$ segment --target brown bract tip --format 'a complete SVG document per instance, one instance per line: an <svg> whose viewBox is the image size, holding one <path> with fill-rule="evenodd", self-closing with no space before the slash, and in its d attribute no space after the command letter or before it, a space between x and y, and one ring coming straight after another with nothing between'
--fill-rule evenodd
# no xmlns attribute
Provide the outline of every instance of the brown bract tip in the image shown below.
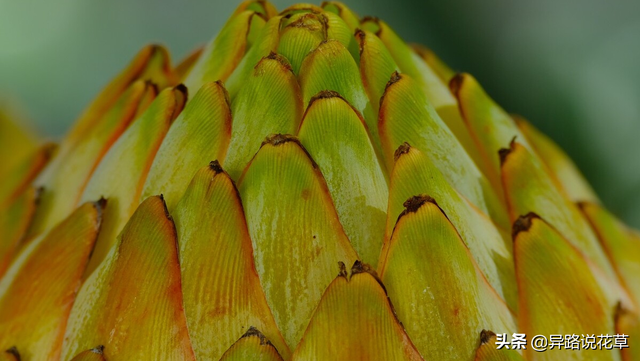
<svg viewBox="0 0 640 361"><path fill-rule="evenodd" d="M251 337L258 337L260 340L260 345L268 345L273 346L266 336L256 328L252 326L250 326L246 333L242 336L241 335L241 340L242 338Z"/></svg>
<svg viewBox="0 0 640 361"><path fill-rule="evenodd" d="M620 321L623 318L629 315L630 311L623 306L621 301L617 301L614 312L614 323L617 325Z"/></svg>
<svg viewBox="0 0 640 361"><path fill-rule="evenodd" d="M382 109L385 98L390 87L397 82L402 79L402 75L397 71L394 71L391 76L385 87L384 91L379 101L379 105L380 109ZM380 117L382 116L382 112L380 112Z"/></svg>
<svg viewBox="0 0 640 361"><path fill-rule="evenodd" d="M5 351L6 353L12 355L19 361L21 360L21 358L16 346L13 346L6 350Z"/></svg>
<svg viewBox="0 0 640 361"><path fill-rule="evenodd" d="M480 334L480 345L483 345L489 343L490 339L496 335L494 332L489 330L483 329Z"/></svg>
<svg viewBox="0 0 640 361"><path fill-rule="evenodd" d="M292 22L287 25L287 27L305 28L309 31L316 31L323 30L326 26L327 21L323 16L319 16L321 14L310 9L305 9L311 12L301 16L301 17Z"/></svg>
<svg viewBox="0 0 640 361"><path fill-rule="evenodd" d="M464 73L456 73L452 78L449 83L449 87L454 96L459 97L459 91L461 88L464 81L465 75Z"/></svg>
<svg viewBox="0 0 640 361"><path fill-rule="evenodd" d="M163 194L160 194L159 197L162 203L165 215L168 220L173 221L172 217L169 212L165 201L164 196Z"/></svg>
<svg viewBox="0 0 640 361"><path fill-rule="evenodd" d="M407 154L411 149L412 148L410 144L406 142L405 142L399 146L394 153L394 161L398 162L397 161L403 154Z"/></svg>
<svg viewBox="0 0 640 361"><path fill-rule="evenodd" d="M501 165L504 165L509 154L514 150L515 144L516 136L514 136L511 141L509 145L509 148L503 148L498 151L499 156Z"/></svg>
<svg viewBox="0 0 640 361"><path fill-rule="evenodd" d="M366 273L372 276L378 283L382 288L386 294L387 293L386 288L381 280L378 275L375 269L368 264L364 263L359 260L356 260L351 268L351 272L350 279L354 276L358 274Z"/></svg>
<svg viewBox="0 0 640 361"><path fill-rule="evenodd" d="M516 240L515 239L517 235L521 232L525 232L529 230L532 224L533 219L541 219L535 212L530 212L525 215L519 217L514 223L512 227L512 239Z"/></svg>
<svg viewBox="0 0 640 361"><path fill-rule="evenodd" d="M45 188L42 186L38 186L40 187L35 188L35 195L34 199L36 206L39 205L42 198L43 192L44 194Z"/></svg>
<svg viewBox="0 0 640 361"><path fill-rule="evenodd" d="M290 142L294 142L298 144L300 144L299 140L294 136L292 135L287 134L283 134L277 133L279 134L273 134L266 137L262 144L262 146L269 144L275 146L283 145L284 144Z"/></svg>
<svg viewBox="0 0 640 361"><path fill-rule="evenodd" d="M185 99L178 99L177 102L182 103L186 103L186 101L188 98L188 88L182 83L181 83L174 87L175 90L181 94L184 98Z"/></svg>
<svg viewBox="0 0 640 361"><path fill-rule="evenodd" d="M380 35L382 28L380 25L380 20L378 17L372 16L364 16L361 20L361 24L368 22L372 22L375 23L378 28L376 32L375 31L376 35Z"/></svg>
<svg viewBox="0 0 640 361"><path fill-rule="evenodd" d="M98 200L99 201L94 202L95 207L100 211L102 211L106 206L108 201L106 198L102 197Z"/></svg>
<svg viewBox="0 0 640 361"><path fill-rule="evenodd" d="M271 145L276 147L290 142L294 143L300 147L310 160L312 165L314 169L318 169L318 165L313 159L310 154L302 144L298 138L292 135L288 134L273 134L268 136L267 136L261 145L261 148L266 145Z"/></svg>
<svg viewBox="0 0 640 361"><path fill-rule="evenodd" d="M262 60L258 62L254 68L255 69L256 69L262 64L263 60L267 59L271 60L275 60L279 62L281 66L292 72L293 72L293 69L288 59L285 57L275 52L271 51L269 55L265 56Z"/></svg>
<svg viewBox="0 0 640 361"><path fill-rule="evenodd" d="M220 164L218 160L214 160L209 163L209 167L215 174L219 174L224 172L224 171Z"/></svg>
<svg viewBox="0 0 640 361"><path fill-rule="evenodd" d="M353 265L351 269L351 276L361 273L368 273L372 275L377 278L378 277L376 272L374 268L373 268L369 265L360 261L361 260L356 260Z"/></svg>
<svg viewBox="0 0 640 361"><path fill-rule="evenodd" d="M401 74L397 71L393 71L395 72L392 74L390 79L388 83L387 82L387 87L388 87L393 84L397 82L402 78Z"/></svg>
<svg viewBox="0 0 640 361"><path fill-rule="evenodd" d="M359 45L359 54L362 55L364 48L364 44L366 36L366 33L362 30L360 28L356 28L354 34L355 37Z"/></svg>
<svg viewBox="0 0 640 361"><path fill-rule="evenodd" d="M338 264L339 268L339 272L338 277L341 277L348 278L348 275L345 263L341 261L339 261Z"/></svg>
<svg viewBox="0 0 640 361"><path fill-rule="evenodd" d="M309 100L308 107L310 107L316 100L334 98L338 98L342 99L346 101L338 92L331 90L322 90L315 95Z"/></svg>
<svg viewBox="0 0 640 361"><path fill-rule="evenodd" d="M431 197L427 195L422 194L420 195L413 196L403 203L404 209L403 214L416 212L421 206L428 202L436 205L437 207L437 202Z"/></svg>
<svg viewBox="0 0 640 361"><path fill-rule="evenodd" d="M103 219L104 210L108 202L106 198L102 197L97 201L92 203L97 213L97 226L101 226Z"/></svg>
<svg viewBox="0 0 640 361"><path fill-rule="evenodd" d="M100 345L90 350L93 353L97 354L102 355L104 350L104 345Z"/></svg>

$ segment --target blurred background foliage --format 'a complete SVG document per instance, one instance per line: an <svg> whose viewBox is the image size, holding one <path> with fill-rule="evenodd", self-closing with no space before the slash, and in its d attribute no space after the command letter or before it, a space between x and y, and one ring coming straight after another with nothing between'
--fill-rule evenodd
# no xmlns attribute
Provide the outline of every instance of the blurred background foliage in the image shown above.
<svg viewBox="0 0 640 361"><path fill-rule="evenodd" d="M640 1L561 0L491 0L487 1L467 0L432 1L416 0L344 0L348 5L361 15L373 15L383 18L407 41L421 43L431 48L455 69L474 74L492 97L508 111L522 115L558 142L578 164L608 207L629 223L640 229L640 70ZM70 0L0 0L0 97L18 106L31 122L30 126L51 138L60 137L95 94L145 44L152 42L166 44L176 61L214 36L240 1L193 0L189 1L154 0L122 0L100 1ZM279 10L291 4L293 0L272 0Z"/></svg>

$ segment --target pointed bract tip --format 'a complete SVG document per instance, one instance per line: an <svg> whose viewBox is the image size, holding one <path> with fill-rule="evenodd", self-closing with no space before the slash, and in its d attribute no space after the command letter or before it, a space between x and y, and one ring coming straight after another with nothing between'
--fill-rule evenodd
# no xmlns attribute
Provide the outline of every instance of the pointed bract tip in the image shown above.
<svg viewBox="0 0 640 361"><path fill-rule="evenodd" d="M104 345L100 345L90 350L91 352L96 354L103 355L104 351Z"/></svg>
<svg viewBox="0 0 640 361"><path fill-rule="evenodd" d="M290 142L294 142L300 145L301 145L299 141L295 136L288 134L283 134L277 133L279 134L272 134L266 137L262 144L262 146L266 145L267 144L275 146L277 146Z"/></svg>
<svg viewBox="0 0 640 361"><path fill-rule="evenodd" d="M622 301L618 301L615 306L614 315L614 324L618 324L620 319L630 314L632 312L627 309L627 308L623 306Z"/></svg>
<svg viewBox="0 0 640 361"><path fill-rule="evenodd" d="M6 353L12 355L19 361L21 360L21 357L19 352L18 351L16 346L13 346L6 350L5 351Z"/></svg>
<svg viewBox="0 0 640 361"><path fill-rule="evenodd" d="M259 67L262 64L263 60L275 60L279 62L283 67L292 72L293 72L293 69L288 59L285 57L273 51L271 51L269 55L265 56L262 60L258 62L254 68L255 69Z"/></svg>
<svg viewBox="0 0 640 361"><path fill-rule="evenodd" d="M169 212L167 206L165 199L163 194L161 194L158 196L162 203L165 215L168 220L173 221L172 217Z"/></svg>
<svg viewBox="0 0 640 361"><path fill-rule="evenodd" d="M338 264L339 268L339 272L338 277L344 277L346 280L348 277L348 275L345 263L341 261L339 261Z"/></svg>
<svg viewBox="0 0 640 361"><path fill-rule="evenodd" d="M449 82L449 87L454 96L458 97L459 95L459 91L461 88L464 81L465 75L465 73L458 73L453 76Z"/></svg>
<svg viewBox="0 0 640 361"><path fill-rule="evenodd" d="M220 164L218 160L214 160L209 163L209 167L215 174L219 174L224 172L224 171Z"/></svg>
<svg viewBox="0 0 640 361"><path fill-rule="evenodd" d="M403 155L408 153L411 149L412 148L410 144L406 142L405 142L399 146L394 153L394 161L397 161Z"/></svg>
<svg viewBox="0 0 640 361"><path fill-rule="evenodd" d="M106 206L108 202L107 198L101 197L98 201L94 202L94 206L101 212Z"/></svg>
<svg viewBox="0 0 640 361"><path fill-rule="evenodd" d="M182 82L174 87L175 90L181 93L182 93L185 98L185 101L188 97L188 88Z"/></svg>
<svg viewBox="0 0 640 361"><path fill-rule="evenodd" d="M387 293L386 288L382 281L379 277L375 269L371 266L359 260L356 260L353 265L351 269L351 274L348 280L350 280L356 275L366 273L373 277L380 286L386 295ZM393 307L390 303L391 308L393 309ZM395 316L395 310L394 311Z"/></svg>
<svg viewBox="0 0 640 361"><path fill-rule="evenodd" d="M309 107L316 101L322 99L338 98L346 101L338 92L331 90L322 90L315 95L310 99L307 107Z"/></svg>
<svg viewBox="0 0 640 361"><path fill-rule="evenodd" d="M384 91L379 101L379 106L381 110L383 108L383 104L385 100L388 91L391 86L396 83L400 80L402 79L402 75L397 71L394 71L391 76L385 87Z"/></svg>
<svg viewBox="0 0 640 361"><path fill-rule="evenodd" d="M389 82L388 81L387 86L388 88L391 84L392 85L402 79L402 75L397 71L394 71L391 76Z"/></svg>
<svg viewBox="0 0 640 361"><path fill-rule="evenodd" d="M503 148L498 151L498 153L500 160L501 165L504 165L509 154L513 151L515 146L516 136L514 136L511 141L509 145L509 148Z"/></svg>
<svg viewBox="0 0 640 361"><path fill-rule="evenodd" d="M268 339L263 333L253 326L250 326L248 330L240 338L254 337L258 337L260 341L260 345L268 345L273 346L271 342Z"/></svg>
<svg viewBox="0 0 640 361"><path fill-rule="evenodd" d="M361 20L361 24L368 22L372 22L376 24L379 28L380 26L380 20L378 17L374 16L363 16ZM380 31L381 29L377 30Z"/></svg>
<svg viewBox="0 0 640 361"><path fill-rule="evenodd" d="M358 28L356 28L354 32L354 36L359 46L359 54L362 55L364 49L364 45L366 36L366 34L362 29Z"/></svg>
<svg viewBox="0 0 640 361"><path fill-rule="evenodd" d="M275 147L291 142L296 144L306 155L311 162L314 169L319 169L318 165L311 156L310 154L297 137L289 134L282 134L274 134L267 136L261 145L261 148L266 145L270 145Z"/></svg>
<svg viewBox="0 0 640 361"><path fill-rule="evenodd" d="M512 227L512 239L515 240L516 236L521 232L525 232L529 230L532 224L533 219L541 219L535 212L530 212L525 215L520 216L514 223Z"/></svg>
<svg viewBox="0 0 640 361"><path fill-rule="evenodd" d="M416 212L420 207L426 203L434 203L437 207L437 202L431 197L427 195L422 194L420 195L412 196L402 204L405 208L403 214Z"/></svg>
<svg viewBox="0 0 640 361"><path fill-rule="evenodd" d="M103 220L103 216L105 208L108 202L106 198L102 197L97 201L92 203L97 213L97 226L101 226Z"/></svg>
<svg viewBox="0 0 640 361"><path fill-rule="evenodd" d="M364 263L359 260L356 260L353 265L351 269L351 277L352 277L357 274L363 273L367 273L371 275L379 281L377 273L373 267L372 267L368 264Z"/></svg>
<svg viewBox="0 0 640 361"><path fill-rule="evenodd" d="M496 336L496 334L492 331L484 329L483 329L480 334L480 345L484 345L488 343L492 337Z"/></svg>

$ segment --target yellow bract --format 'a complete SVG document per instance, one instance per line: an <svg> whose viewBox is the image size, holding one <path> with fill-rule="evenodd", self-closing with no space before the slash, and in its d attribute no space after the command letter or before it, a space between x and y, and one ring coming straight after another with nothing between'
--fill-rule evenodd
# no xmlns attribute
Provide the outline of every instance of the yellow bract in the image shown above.
<svg viewBox="0 0 640 361"><path fill-rule="evenodd" d="M280 354L289 359L290 352L277 327L261 286L253 261L253 253L241 203L233 181L222 170L218 162L212 162L210 166L200 169L173 213L178 233L182 288L187 325L197 359L218 360L226 350L252 326L261 330L275 345Z"/></svg>
<svg viewBox="0 0 640 361"><path fill-rule="evenodd" d="M101 225L101 217L105 202L84 204L51 231L30 243L15 260L0 282L0 350L16 347L23 360L54 360L59 359L68 317L95 242Z"/></svg>

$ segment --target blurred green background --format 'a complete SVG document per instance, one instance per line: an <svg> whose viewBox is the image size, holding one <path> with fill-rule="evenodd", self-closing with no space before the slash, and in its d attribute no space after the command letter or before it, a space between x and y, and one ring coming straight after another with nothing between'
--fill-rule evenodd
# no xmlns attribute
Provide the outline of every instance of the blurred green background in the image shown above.
<svg viewBox="0 0 640 361"><path fill-rule="evenodd" d="M430 47L454 68L474 74L488 91L507 111L523 115L558 142L577 163L610 209L635 227L640 227L640 71L640 1L561 0L494 0L488 1L466 0L440 1L401 0L346 0L347 4L361 15L372 15L384 18L406 41L422 43ZM203 0L181 1L157 0L123 0L101 1L71 0L0 0L0 97L19 104L37 130L52 138L60 137L83 108L107 81L124 66L140 47L150 42L164 43L177 60L214 36L239 2ZM294 2L285 0L273 0L280 10Z"/></svg>

